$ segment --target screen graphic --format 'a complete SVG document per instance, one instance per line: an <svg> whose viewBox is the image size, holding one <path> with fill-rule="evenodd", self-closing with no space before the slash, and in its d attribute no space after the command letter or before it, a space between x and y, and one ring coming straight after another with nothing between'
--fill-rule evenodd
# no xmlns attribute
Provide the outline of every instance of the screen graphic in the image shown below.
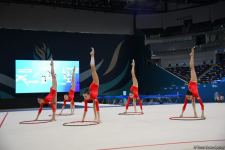
<svg viewBox="0 0 225 150"><path fill-rule="evenodd" d="M16 72L16 76L15 74L16 80L16 93L46 93L50 91L50 88L52 84L51 71L50 61L34 60L16 60ZM72 76L73 67L75 66L75 81L76 87L75 85L76 90L74 91L78 92L80 91L79 74L79 61L54 61L54 68L56 76L57 82L57 92L68 92L71 86Z"/></svg>

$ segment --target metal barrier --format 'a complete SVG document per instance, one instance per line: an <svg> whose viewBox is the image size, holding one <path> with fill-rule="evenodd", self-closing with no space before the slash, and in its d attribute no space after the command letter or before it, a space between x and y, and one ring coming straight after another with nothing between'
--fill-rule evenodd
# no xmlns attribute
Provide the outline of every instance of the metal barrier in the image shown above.
<svg viewBox="0 0 225 150"><path fill-rule="evenodd" d="M161 95L157 94L159 95L141 95L139 96L142 101L143 105L151 105L155 104L172 103L177 103L179 98L180 98L184 95L180 94L175 94L165 95ZM102 96L98 96L99 102L105 104L112 104L125 105L127 100L128 96L120 95L110 96L106 96L100 95Z"/></svg>

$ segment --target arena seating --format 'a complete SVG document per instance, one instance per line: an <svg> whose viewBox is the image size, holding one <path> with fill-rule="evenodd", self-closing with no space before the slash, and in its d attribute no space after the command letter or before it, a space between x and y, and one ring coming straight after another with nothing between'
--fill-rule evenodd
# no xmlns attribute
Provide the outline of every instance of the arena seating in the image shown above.
<svg viewBox="0 0 225 150"><path fill-rule="evenodd" d="M212 81L223 79L221 78L225 77L225 64L218 64L216 65L215 65L211 68L213 69L208 70L210 71L208 72L201 78L201 82L203 83L207 83L214 82Z"/></svg>
<svg viewBox="0 0 225 150"><path fill-rule="evenodd" d="M179 77L185 80L185 81L189 81L190 77L190 68L188 67L172 67L168 68L165 68L169 71ZM195 69L198 77L199 77L209 69L210 69L211 65L205 64L203 65L195 66ZM200 81L201 83L201 80Z"/></svg>

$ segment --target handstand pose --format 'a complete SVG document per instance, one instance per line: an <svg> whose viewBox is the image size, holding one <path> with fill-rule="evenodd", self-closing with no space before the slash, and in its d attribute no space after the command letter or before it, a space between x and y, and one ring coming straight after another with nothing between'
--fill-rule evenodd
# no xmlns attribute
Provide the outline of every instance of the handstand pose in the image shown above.
<svg viewBox="0 0 225 150"><path fill-rule="evenodd" d="M128 99L126 104L126 108L125 112L126 114L130 103L130 99L133 99L133 103L135 112L136 112L136 100L137 100L140 106L141 111L143 114L142 103L139 97L138 92L138 82L136 77L134 67L135 69L135 62L133 58L132 63L132 70L131 68L132 81L133 83L130 89L130 91Z"/></svg>
<svg viewBox="0 0 225 150"><path fill-rule="evenodd" d="M57 97L56 99L57 89L57 82L54 70L54 66L53 59L51 59L51 64L50 62L51 68L51 73L52 81L52 85L50 89L50 93L44 98L38 98L38 103L40 104L40 108L39 109L38 114L35 120L38 120L39 116L41 113L44 105L49 104L51 107L53 113L52 118L50 121L55 121L56 104L56 101Z"/></svg>
<svg viewBox="0 0 225 150"><path fill-rule="evenodd" d="M204 105L201 98L200 97L198 92L197 77L195 70L194 61L194 52L195 48L194 46L191 50L190 57L190 74L191 76L190 81L188 85L189 92L186 93L189 93L188 96L186 96L180 117L183 117L183 114L186 108L186 106L188 102L188 100L191 100L192 102L193 107L194 111L194 117L197 117L197 115L195 107L195 99L197 99L201 107L202 112L201 117L203 119L205 119L204 112Z"/></svg>
<svg viewBox="0 0 225 150"><path fill-rule="evenodd" d="M64 103L62 107L62 109L60 113L60 115L61 115L66 105L66 102L69 101L70 103L71 114L74 114L75 105L74 104L74 100L75 86L75 65L73 69L72 76L71 87L68 93L68 96L66 93L64 96Z"/></svg>
<svg viewBox="0 0 225 150"><path fill-rule="evenodd" d="M92 77L93 80L89 87L89 89L85 91L83 95L84 99L84 111L82 121L84 121L86 116L87 110L88 101L93 101L93 105L94 113L95 117L94 120L100 123L101 122L99 108L99 102L97 98L98 96L99 80L98 75L96 71L95 63L95 59L94 55L95 53L94 48L91 48L92 52L91 50L90 56L91 54L91 60L90 62Z"/></svg>

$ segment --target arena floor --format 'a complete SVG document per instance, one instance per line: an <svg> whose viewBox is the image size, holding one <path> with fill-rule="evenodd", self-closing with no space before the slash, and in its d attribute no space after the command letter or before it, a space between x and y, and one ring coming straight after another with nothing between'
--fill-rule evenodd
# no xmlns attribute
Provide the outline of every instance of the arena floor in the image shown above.
<svg viewBox="0 0 225 150"><path fill-rule="evenodd" d="M34 119L38 109L32 110L22 110L3 112L0 113L0 150L48 150L104 150L119 149L136 150L186 150L201 149L207 146L216 149L225 149L225 104L210 103L205 104L206 112L205 112L207 119L205 120L193 121L180 121L170 120L169 118L180 114L182 104L164 105L158 105L144 106L145 115L127 116L118 115L118 113L125 111L123 107L101 107L101 114L103 123L93 126L71 127L62 126L63 123L78 120L82 118L83 109L76 109L74 116L61 116L57 117L57 121L43 124L29 125L19 124L21 121ZM39 119L49 119L50 110L44 110ZM190 103L187 107L186 116L192 116L192 111ZM93 114L92 109L89 108L87 119L92 120ZM133 111L132 105L129 110ZM198 113L200 114L199 105L198 108ZM64 113L69 112L69 110L65 110Z"/></svg>

